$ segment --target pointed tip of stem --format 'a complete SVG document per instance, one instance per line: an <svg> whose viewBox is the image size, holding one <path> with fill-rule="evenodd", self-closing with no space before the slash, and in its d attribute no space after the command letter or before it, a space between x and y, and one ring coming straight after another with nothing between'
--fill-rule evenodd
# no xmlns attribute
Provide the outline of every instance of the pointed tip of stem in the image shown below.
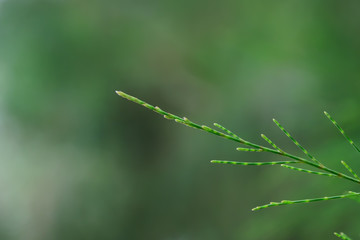
<svg viewBox="0 0 360 240"><path fill-rule="evenodd" d="M260 134L263 139L265 136L264 134Z"/></svg>
<svg viewBox="0 0 360 240"><path fill-rule="evenodd" d="M217 163L217 161L215 160L211 160L210 163Z"/></svg>
<svg viewBox="0 0 360 240"><path fill-rule="evenodd" d="M115 93L119 95L120 96L121 96L125 93L124 92L116 90Z"/></svg>
<svg viewBox="0 0 360 240"><path fill-rule="evenodd" d="M272 119L274 123L278 123L278 121L274 118Z"/></svg>

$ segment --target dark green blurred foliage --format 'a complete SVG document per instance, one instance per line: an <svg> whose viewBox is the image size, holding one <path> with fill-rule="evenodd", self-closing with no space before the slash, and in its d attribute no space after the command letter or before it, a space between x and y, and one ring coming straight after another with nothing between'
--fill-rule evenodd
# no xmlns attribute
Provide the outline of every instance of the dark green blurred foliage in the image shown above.
<svg viewBox="0 0 360 240"><path fill-rule="evenodd" d="M236 152L234 144L175 124L119 98L113 91L123 90L170 111L207 124L217 121L247 139L261 142L260 133L265 133L281 146L301 154L270 121L274 116L320 160L335 168L342 168L340 160L345 160L355 168L360 169L359 157L322 114L323 109L329 111L355 141L359 142L360 36L360 3L356 1L201 1L120 1L2 0L0 4L0 138L1 144L0 193L0 239L256 239L331 239L333 231L345 232L354 238L359 237L360 218L354 214L360 205L349 200L271 209L250 213L252 207L266 203L270 200L295 199L336 194L346 190L357 190L357 186L317 176L309 176L276 167L250 168L210 165L210 159L247 160L278 160L265 154L256 155Z"/></svg>

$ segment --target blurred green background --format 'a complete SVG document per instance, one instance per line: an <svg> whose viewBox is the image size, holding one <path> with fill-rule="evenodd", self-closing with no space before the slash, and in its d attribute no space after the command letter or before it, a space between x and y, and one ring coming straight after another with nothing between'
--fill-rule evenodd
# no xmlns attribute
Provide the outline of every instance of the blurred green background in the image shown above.
<svg viewBox="0 0 360 240"><path fill-rule="evenodd" d="M226 0L222 1L186 0L179 1L159 0L152 1L130 0L87 1L73 0L1 0L0 8L0 239L131 239L182 240L243 239L247 240L334 239L333 231L342 231L360 240L359 204L350 200L343 200L273 208L251 213L251 207L284 199L298 199L340 194L347 190L359 191L359 186L341 180L309 175L274 166L262 167L240 167L209 164L212 159L247 161L272 161L280 158L268 154L235 152L236 144L175 123L117 96L114 91L121 90L138 97L173 113L207 125L217 121L249 141L266 144L259 135L263 132L280 146L295 154L303 155L271 121L274 116L317 158L335 169L343 170L339 160L346 160L355 169L360 169L359 156L322 114L325 109L338 121L355 141L359 142L360 62L360 2L356 0L314 0L292 1Z"/></svg>

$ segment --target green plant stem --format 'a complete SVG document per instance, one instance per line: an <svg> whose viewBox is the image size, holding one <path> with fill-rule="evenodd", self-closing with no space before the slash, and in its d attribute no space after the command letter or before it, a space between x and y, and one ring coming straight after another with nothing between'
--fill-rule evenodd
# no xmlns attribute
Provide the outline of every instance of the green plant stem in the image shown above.
<svg viewBox="0 0 360 240"><path fill-rule="evenodd" d="M240 147L236 148L237 151L252 152L263 152L263 150L261 149L247 148L241 148Z"/></svg>
<svg viewBox="0 0 360 240"><path fill-rule="evenodd" d="M324 112L324 113L326 116L334 125L340 132L345 138L354 148L356 150L359 152L360 152L360 150L358 146L353 142L353 140L348 137L344 131L336 121L332 118L330 114L325 111Z"/></svg>
<svg viewBox="0 0 360 240"><path fill-rule="evenodd" d="M338 176L330 173L326 173L314 171L306 169L300 168L295 167L283 164L281 166L286 168L298 171L303 172L309 173L317 175L321 175L333 177L334 177Z"/></svg>
<svg viewBox="0 0 360 240"><path fill-rule="evenodd" d="M271 145L272 147L280 152L283 152L283 150L282 150L276 145L267 137L263 134L261 134L261 137Z"/></svg>
<svg viewBox="0 0 360 240"><path fill-rule="evenodd" d="M254 211L266 208L275 206L286 205L302 203L306 203L319 201L332 200L345 198L349 198L355 196L359 196L360 194L360 193L352 192L348 191L350 192L347 194L340 195L328 197L315 198L311 199L297 200L294 201L290 200L283 200L280 202L272 202L269 204L264 205L256 207L252 209Z"/></svg>
<svg viewBox="0 0 360 240"><path fill-rule="evenodd" d="M121 91L115 91L118 95L131 101L141 105L157 113L163 115L167 119L174 120L177 122L185 125L191 127L208 132L226 139L234 141L239 143L245 145L258 149L260 149L265 152L269 152L289 158L296 160L303 163L333 174L339 177L353 182L360 183L360 180L354 178L327 167L322 164L316 163L300 157L290 154L286 152L275 149L271 149L257 144L247 141L238 137L234 134L228 135L213 129L209 127L204 125L200 125L193 122L186 118L187 117L182 118L175 115L167 112L163 110L158 107L153 106L137 98L125 93Z"/></svg>
<svg viewBox="0 0 360 240"><path fill-rule="evenodd" d="M215 160L211 160L211 163L229 164L238 165L252 165L257 166L270 165L289 164L296 163L300 163L296 161L282 161L264 162L239 162L233 161Z"/></svg>
<svg viewBox="0 0 360 240"><path fill-rule="evenodd" d="M345 161L341 161L341 162L344 166L356 179L360 180L359 176L355 173L352 169Z"/></svg>
<svg viewBox="0 0 360 240"><path fill-rule="evenodd" d="M346 233L341 232L340 234L335 232L334 235L344 240L350 240L352 239L345 234Z"/></svg>
<svg viewBox="0 0 360 240"><path fill-rule="evenodd" d="M301 145L300 144L297 140L293 138L287 130L285 130L283 126L275 119L273 119L274 123L284 132L286 136L290 138L296 146L297 146L312 160L319 165L321 165L321 163L314 157Z"/></svg>
<svg viewBox="0 0 360 240"><path fill-rule="evenodd" d="M308 173L332 177L336 176L356 183L360 183L360 178L352 169L352 168L343 161L341 162L345 167L354 177L349 176L327 167L321 163L314 157L291 136L288 131L286 131L280 123L274 119L273 120L276 124L311 160L311 161L291 154L284 151L278 147L268 138L263 134L260 136L273 147L273 149L266 147L244 140L220 124L215 123L213 124L224 132L221 132L204 125L197 124L184 117L183 118L167 112L158 107L153 106L137 98L120 91L115 91L118 95L131 101L141 105L162 115L167 119L172 120L190 127L198 129L247 146L252 148L237 148L238 151L255 152L267 152L283 156L292 159L292 161L253 162L238 162L234 161L212 160L212 163L240 165L253 165L257 166L270 165L279 165L294 170ZM253 211L275 206L295 204L338 199L347 198L358 198L360 193L352 192L350 191L346 194L328 197L316 198L300 200L284 200L280 202L271 202L268 204L256 207L252 209ZM354 142L346 135L344 131L330 115L326 112L324 112L326 116L336 127L351 145L360 153L360 150ZM286 164L303 163L325 171L325 173L291 166ZM336 236L345 240L351 240L345 233L334 233Z"/></svg>

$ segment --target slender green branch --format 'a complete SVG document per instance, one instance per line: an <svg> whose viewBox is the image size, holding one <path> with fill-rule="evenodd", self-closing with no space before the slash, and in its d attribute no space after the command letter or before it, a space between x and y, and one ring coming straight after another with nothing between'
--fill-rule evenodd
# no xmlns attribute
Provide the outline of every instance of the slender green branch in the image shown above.
<svg viewBox="0 0 360 240"><path fill-rule="evenodd" d="M120 91L115 91L118 95L131 101L141 105L159 114L163 115L165 119L173 120L177 122L193 128L205 131L223 138L231 140L249 147L251 148L237 148L238 151L255 152L268 152L292 159L291 161L254 162L238 162L234 161L212 160L212 163L240 165L252 165L256 166L273 165L277 165L294 170L318 175L322 175L332 177L339 177L353 182L360 183L360 178L344 161L340 161L345 167L354 177L349 176L327 167L321 163L314 157L291 136L277 120L273 119L276 124L293 142L297 146L311 159L311 161L291 154L284 151L278 147L268 138L264 134L260 134L262 138L273 147L273 149L266 147L244 140L220 124L214 123L214 126L222 130L224 132L221 132L204 125L200 125L191 121L185 117L182 118L173 114L167 112L156 106L151 105L137 98ZM350 191L346 194L336 196L317 198L298 200L284 200L280 202L271 202L268 204L256 207L252 209L253 211L275 206L295 204L346 198L356 198L360 196L360 193ZM344 131L332 117L326 112L324 112L326 116L336 127L351 145L360 153L360 148L346 135ZM286 164L294 164L297 163L303 163L319 169L326 172L315 171L291 166ZM345 240L351 240L347 235L341 232L340 234L335 232L334 234L338 237Z"/></svg>
<svg viewBox="0 0 360 240"><path fill-rule="evenodd" d="M226 132L228 135L233 136L233 137L241 140L244 141L244 140L239 137L235 134L226 128L221 125L217 123L214 123L214 127L215 126Z"/></svg>
<svg viewBox="0 0 360 240"><path fill-rule="evenodd" d="M156 107L145 102L137 98L125 93L121 91L115 91L118 95L131 101L141 105L157 113L162 115L167 119L171 120L175 120L177 122L185 125L191 127L201 130L203 130L221 137L235 141L243 144L243 140L240 139L220 132L213 129L204 125L200 125L193 122L186 118L186 117L182 118L173 114L167 112L156 106Z"/></svg>
<svg viewBox="0 0 360 240"><path fill-rule="evenodd" d="M345 234L346 233L341 232L340 234L335 232L334 235L344 240L350 240L352 239Z"/></svg>
<svg viewBox="0 0 360 240"><path fill-rule="evenodd" d="M253 152L263 152L263 149L259 149L247 148L241 148L239 147L235 149L238 151Z"/></svg>
<svg viewBox="0 0 360 240"><path fill-rule="evenodd" d="M237 148L238 151L255 152L267 152L283 156L293 160L287 161L257 162L238 162L234 161L212 160L212 163L240 165L252 165L256 166L273 165L277 165L294 170L318 175L322 175L332 177L336 176L356 183L360 183L360 178L344 161L340 161L345 167L354 177L349 176L327 167L321 163L314 157L291 136L277 120L273 119L273 120L280 129L296 144L311 160L308 160L291 154L284 151L278 147L268 138L264 134L260 134L262 138L273 147L273 149L266 147L244 140L220 124L214 123L214 126L222 130L224 132L221 132L204 125L200 125L191 121L185 117L182 118L173 114L167 112L156 106L151 105L137 98L120 91L115 91L118 95L131 101L141 105L159 114L163 115L165 119L173 120L186 126L201 130L244 145L249 148ZM280 202L271 202L268 204L256 207L252 209L253 211L275 206L295 204L346 198L356 198L360 196L360 193L353 192L349 192L346 194L336 196L298 200L284 200ZM360 150L350 138L346 135L344 131L330 115L326 111L325 114L352 146L360 153ZM319 169L325 172L314 171L291 166L286 164L294 164L296 163L303 163ZM345 233L333 233L337 236L345 240L351 240Z"/></svg>
<svg viewBox="0 0 360 240"><path fill-rule="evenodd" d="M346 135L344 131L336 121L325 111L324 112L324 113L326 116L335 126L345 138L359 153L360 151L360 150L358 146L354 143L352 139L351 139Z"/></svg>
<svg viewBox="0 0 360 240"><path fill-rule="evenodd" d="M252 209L253 211L262 209L275 206L286 205L301 203L306 203L320 201L332 200L345 198L349 198L351 197L360 195L360 193L352 192L348 191L350 192L347 194L340 195L328 197L317 198L300 200L293 200L295 201L289 200L283 200L280 202L272 202L269 204L264 205L256 207Z"/></svg>
<svg viewBox="0 0 360 240"><path fill-rule="evenodd" d="M321 175L333 177L337 177L338 176L330 173L326 173L314 171L301 168L299 168L283 164L281 166L286 168L298 171L314 174L319 175Z"/></svg>
<svg viewBox="0 0 360 240"><path fill-rule="evenodd" d="M297 140L293 138L287 130L285 130L283 126L275 119L273 119L274 122L286 135L288 137L293 141L295 145L299 147L308 157L316 163L320 165L321 163L314 157L303 147L301 146Z"/></svg>
<svg viewBox="0 0 360 240"><path fill-rule="evenodd" d="M333 174L340 178L343 178L353 182L360 183L360 180L354 178L339 172L335 170L329 168L321 164L321 165L316 164L303 158L292 155L285 152L281 154L276 151L272 151L273 153L282 155L292 159L297 160L304 163L320 169Z"/></svg>
<svg viewBox="0 0 360 240"><path fill-rule="evenodd" d="M236 165L253 165L258 166L269 165L273 165L286 164L299 163L296 161L282 161L264 162L241 162L231 161L215 160L211 160L211 163L229 164Z"/></svg>
<svg viewBox="0 0 360 240"><path fill-rule="evenodd" d="M286 152L281 152L278 150L265 147L242 139L234 135L229 133L225 130L228 134L223 133L204 125L200 125L193 122L186 118L187 117L182 118L173 114L167 112L163 110L158 107L155 107L137 98L127 94L121 91L115 91L118 95L131 101L141 105L162 115L167 119L174 120L177 122L185 125L191 127L208 132L226 139L234 141L239 143L256 149L260 149L265 152L268 152L286 157L312 166L319 169L338 176L339 177L353 182L360 183L360 180L349 176L327 167L322 164L315 162L293 155Z"/></svg>
<svg viewBox="0 0 360 240"><path fill-rule="evenodd" d="M341 161L341 162L345 167L356 179L360 180L359 176L355 173L352 169L345 161Z"/></svg>
<svg viewBox="0 0 360 240"><path fill-rule="evenodd" d="M272 147L280 152L285 152L282 150L276 145L267 137L263 134L261 134L261 137L272 146Z"/></svg>

